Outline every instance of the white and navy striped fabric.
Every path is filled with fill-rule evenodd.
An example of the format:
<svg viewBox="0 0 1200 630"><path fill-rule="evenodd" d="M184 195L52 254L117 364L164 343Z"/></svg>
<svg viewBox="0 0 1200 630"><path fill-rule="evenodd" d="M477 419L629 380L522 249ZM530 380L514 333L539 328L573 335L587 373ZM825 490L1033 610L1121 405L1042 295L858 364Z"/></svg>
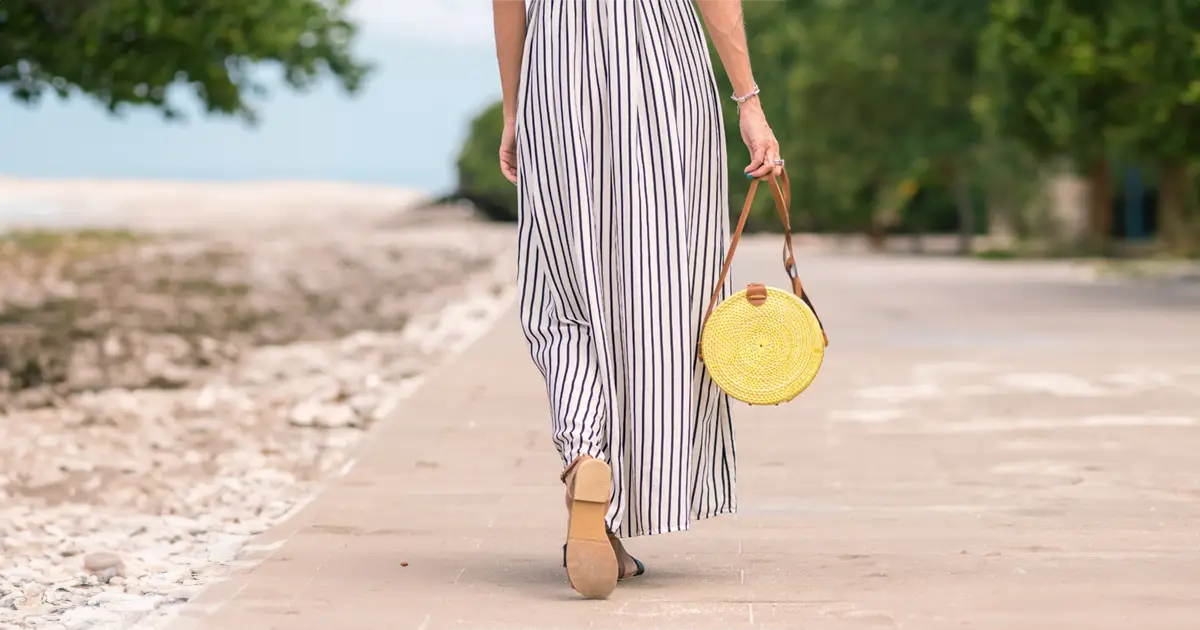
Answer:
<svg viewBox="0 0 1200 630"><path fill-rule="evenodd" d="M584 453L611 463L614 485L608 526L621 537L687 530L693 520L735 511L735 454L728 399L712 382L695 352L703 313L725 254L729 229L724 133L715 81L704 36L691 0L531 0L516 123L519 169L520 311L533 358L546 380L555 442L565 466Z"/></svg>

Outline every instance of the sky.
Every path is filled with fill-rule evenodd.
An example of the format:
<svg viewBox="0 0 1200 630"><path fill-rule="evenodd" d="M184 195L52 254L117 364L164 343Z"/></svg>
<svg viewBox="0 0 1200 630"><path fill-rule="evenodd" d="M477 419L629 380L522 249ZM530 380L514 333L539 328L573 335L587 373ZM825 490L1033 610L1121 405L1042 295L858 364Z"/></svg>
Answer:
<svg viewBox="0 0 1200 630"><path fill-rule="evenodd" d="M357 0L354 11L361 24L359 52L377 65L377 70L360 95L347 99L331 82L308 94L294 94L274 80L271 98L259 107L262 120L255 129L236 120L205 117L193 108L185 123L165 123L157 112L132 110L115 119L94 102L80 96L65 102L50 97L33 109L0 95L0 175L35 177L98 177L206 180L313 179L384 183L414 187L437 193L451 190L455 180L453 164L471 116L499 98L500 89L492 40L490 0Z"/></svg>

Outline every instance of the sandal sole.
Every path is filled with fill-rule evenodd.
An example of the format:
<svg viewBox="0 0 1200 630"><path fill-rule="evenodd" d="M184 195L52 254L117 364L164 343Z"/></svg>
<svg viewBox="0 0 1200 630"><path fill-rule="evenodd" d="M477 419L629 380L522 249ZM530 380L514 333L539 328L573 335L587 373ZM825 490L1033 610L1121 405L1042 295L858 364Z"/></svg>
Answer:
<svg viewBox="0 0 1200 630"><path fill-rule="evenodd" d="M619 569L616 556L608 539L605 521L611 496L611 470L606 463L593 459L581 463L574 475L567 541L567 574L573 588L586 598L599 599L608 597L616 587Z"/></svg>

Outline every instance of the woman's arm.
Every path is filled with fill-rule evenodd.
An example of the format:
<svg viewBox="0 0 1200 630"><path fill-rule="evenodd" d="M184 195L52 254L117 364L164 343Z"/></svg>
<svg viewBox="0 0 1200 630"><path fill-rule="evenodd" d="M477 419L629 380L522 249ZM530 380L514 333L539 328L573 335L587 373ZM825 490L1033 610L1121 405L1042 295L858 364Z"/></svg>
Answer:
<svg viewBox="0 0 1200 630"><path fill-rule="evenodd" d="M748 50L740 0L697 0L700 11L736 95L740 96L749 94L755 86Z"/></svg>
<svg viewBox="0 0 1200 630"><path fill-rule="evenodd" d="M502 88L503 108L505 120L512 120L516 114L516 101L519 84L526 28L526 12L524 0L493 0L493 12L496 49Z"/></svg>
<svg viewBox="0 0 1200 630"><path fill-rule="evenodd" d="M504 125L499 152L501 170L505 178L516 185L518 177L517 152L515 134L516 99L519 87L526 28L526 15L525 2L521 0L493 0L493 14L497 56L502 87L502 104Z"/></svg>
<svg viewBox="0 0 1200 630"><path fill-rule="evenodd" d="M701 14L734 90L734 94L740 97L751 94L756 86L751 68L740 0L697 0ZM752 96L739 104L741 135L751 154L751 162L745 170L748 177L762 177L772 173L779 175L784 168L778 163L780 154L778 143L766 120L757 96Z"/></svg>

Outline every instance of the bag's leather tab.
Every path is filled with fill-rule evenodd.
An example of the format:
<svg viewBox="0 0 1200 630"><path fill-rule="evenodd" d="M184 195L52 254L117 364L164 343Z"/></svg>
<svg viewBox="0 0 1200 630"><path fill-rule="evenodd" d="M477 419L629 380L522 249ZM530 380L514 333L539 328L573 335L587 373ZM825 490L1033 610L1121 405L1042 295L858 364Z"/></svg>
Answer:
<svg viewBox="0 0 1200 630"><path fill-rule="evenodd" d="M759 306L765 302L767 298L767 289L765 285L756 283L748 285L746 292L747 301L754 306Z"/></svg>

